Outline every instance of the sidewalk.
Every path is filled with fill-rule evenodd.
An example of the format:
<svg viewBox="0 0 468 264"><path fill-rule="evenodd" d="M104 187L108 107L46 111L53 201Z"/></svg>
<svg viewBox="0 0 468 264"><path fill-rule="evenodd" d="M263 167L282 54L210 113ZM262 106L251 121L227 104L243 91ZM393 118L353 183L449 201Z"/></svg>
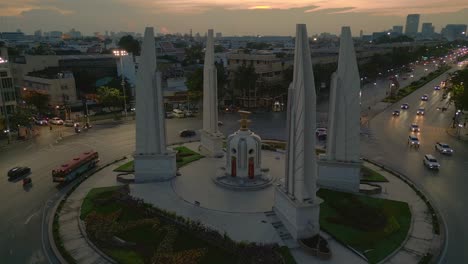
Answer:
<svg viewBox="0 0 468 264"><path fill-rule="evenodd" d="M66 200L60 213L58 221L59 225L59 233L65 248L76 261L76 263L81 263L85 264L92 263L99 263L106 264L111 263L95 250L93 246L89 244L84 229L83 230L84 223L80 223L80 211L81 205L85 197L91 189L101 187L119 185L116 181L114 172L112 171L115 167L127 161L126 159L120 163L106 168L96 173L81 184Z"/></svg>
<svg viewBox="0 0 468 264"><path fill-rule="evenodd" d="M446 129L447 134L453 137L463 141L468 141L468 127L462 128L454 128L451 126Z"/></svg>
<svg viewBox="0 0 468 264"><path fill-rule="evenodd" d="M183 199L175 190L175 182L181 179L190 170L190 166L186 166L181 171L183 176L177 178L171 182L167 182L140 184L130 184L131 194L148 202L160 208L172 211L179 215L200 221L207 225L220 231L225 232L235 240L240 241L244 240L268 243L276 242L281 245L287 245L291 247L291 252L298 263L328 263L333 264L348 263L353 264L366 263L366 261L350 250L326 234L322 234L329 242L333 256L331 260L325 261L308 255L300 248L281 238L280 234L272 225L274 220L264 212L254 213L236 213L203 208ZM425 202L405 183L397 177L371 164L366 163L366 165L384 175L390 182L381 184L383 192L376 197L407 202L412 213L412 223L407 238L401 247L380 263L418 263L424 254L430 252L436 255L442 245L442 239L438 236L433 234L432 227L432 220ZM67 251L80 263L110 263L88 243L84 228L80 227L79 213L81 204L87 193L93 188L118 185L115 179L115 174L112 170L120 164L116 164L98 172L80 185L67 199L59 217L60 229L60 235Z"/></svg>

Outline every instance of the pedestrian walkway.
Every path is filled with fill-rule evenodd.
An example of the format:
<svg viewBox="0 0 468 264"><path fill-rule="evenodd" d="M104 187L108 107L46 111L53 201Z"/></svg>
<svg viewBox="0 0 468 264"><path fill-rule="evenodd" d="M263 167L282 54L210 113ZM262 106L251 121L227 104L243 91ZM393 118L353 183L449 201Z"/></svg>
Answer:
<svg viewBox="0 0 468 264"><path fill-rule="evenodd" d="M459 140L468 141L468 127L459 127L453 128L451 125L450 127L446 129L447 134L448 134L453 137L459 139Z"/></svg>
<svg viewBox="0 0 468 264"><path fill-rule="evenodd" d="M93 246L89 244L85 232L82 227L84 227L84 223L80 223L80 210L82 202L90 190L94 188L109 186L119 185L115 179L115 175L112 170L116 167L114 166L109 166L89 178L80 185L66 200L60 213L58 221L60 227L59 232L61 238L65 249L68 251L78 264L100 263L105 264L111 263L95 250ZM122 163L118 163L116 166L120 165Z"/></svg>

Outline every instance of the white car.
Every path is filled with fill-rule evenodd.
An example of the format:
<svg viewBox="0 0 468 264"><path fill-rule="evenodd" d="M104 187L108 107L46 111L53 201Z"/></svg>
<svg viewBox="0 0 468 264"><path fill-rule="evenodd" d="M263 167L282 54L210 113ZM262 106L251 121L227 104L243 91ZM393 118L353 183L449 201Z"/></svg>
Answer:
<svg viewBox="0 0 468 264"><path fill-rule="evenodd" d="M184 113L185 117L193 117L194 115L191 111L185 110Z"/></svg>
<svg viewBox="0 0 468 264"><path fill-rule="evenodd" d="M445 143L437 142L435 145L435 149L441 153L443 154L452 155L454 151L453 150L449 145Z"/></svg>
<svg viewBox="0 0 468 264"><path fill-rule="evenodd" d="M50 123L56 125L63 125L64 123L65 122L61 119L57 117L53 117L55 118L50 119Z"/></svg>
<svg viewBox="0 0 468 264"><path fill-rule="evenodd" d="M410 130L413 132L420 132L420 130L419 125L418 125L414 123L410 125Z"/></svg>
<svg viewBox="0 0 468 264"><path fill-rule="evenodd" d="M425 113L425 109L423 108L419 108L417 111L417 115L424 115Z"/></svg>
<svg viewBox="0 0 468 264"><path fill-rule="evenodd" d="M440 165L437 160L434 156L430 154L426 154L424 157L423 161L424 165L430 169L434 169L438 170L440 167Z"/></svg>

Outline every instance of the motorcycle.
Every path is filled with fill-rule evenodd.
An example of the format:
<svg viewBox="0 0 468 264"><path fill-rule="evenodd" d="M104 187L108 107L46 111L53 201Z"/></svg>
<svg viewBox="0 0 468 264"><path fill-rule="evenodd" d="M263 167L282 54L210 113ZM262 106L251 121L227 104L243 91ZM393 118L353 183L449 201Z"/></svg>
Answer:
<svg viewBox="0 0 468 264"><path fill-rule="evenodd" d="M81 128L78 126L76 126L75 129L75 133L81 133Z"/></svg>
<svg viewBox="0 0 468 264"><path fill-rule="evenodd" d="M28 177L27 177L23 179L23 186L27 186L32 184L32 179Z"/></svg>

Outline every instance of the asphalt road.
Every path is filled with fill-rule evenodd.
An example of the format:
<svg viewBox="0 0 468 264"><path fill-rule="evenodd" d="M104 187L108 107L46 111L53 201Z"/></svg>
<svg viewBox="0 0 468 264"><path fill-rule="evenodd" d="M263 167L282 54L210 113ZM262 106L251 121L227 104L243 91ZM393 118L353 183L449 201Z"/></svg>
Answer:
<svg viewBox="0 0 468 264"><path fill-rule="evenodd" d="M2 204L0 208L0 249L1 263L49 263L50 261L44 252L42 241L44 235L42 229L45 208L50 208L52 203L48 199L57 199L60 189L52 182L51 173L52 169L64 162L71 160L75 155L90 149L99 150L101 162L106 163L126 155L130 154L134 151L135 133L135 126L133 122L122 124L96 125L88 132L67 137L58 143L54 143L57 136L55 127L53 133L44 128L42 135L33 141L29 141L0 151L0 170L5 175L0 184L0 200ZM201 120L194 118L180 120L175 119L167 121L167 128L171 133L167 135L169 143L174 143L182 140L176 132L185 128L201 128ZM21 181L11 182L7 180L6 171L16 165L31 167L32 171L31 177L34 185L29 189L23 189Z"/></svg>
<svg viewBox="0 0 468 264"><path fill-rule="evenodd" d="M24 190L20 182L10 182L5 178L0 183L0 199L3 203L0 207L0 249L1 263L46 263L50 262L43 248L43 225L47 217L43 213L52 205L50 201L58 198L60 190L51 178L51 170L58 165L71 159L77 154L90 149L98 150L103 164L134 152L135 134L134 121L122 124L95 125L90 131L68 137L56 144L57 133L55 129L51 132L44 128L41 136L33 140L0 150L0 172L5 172L13 166L22 165L32 167L33 187ZM426 107L427 114L422 122L422 146L419 152L411 152L406 149L406 140L410 119L414 117L415 105L419 102L417 98L420 90L408 98L412 108L397 120L389 119L388 110L371 122L371 131L379 135L375 140L363 142L364 154L376 156L379 160L408 175L427 189L434 197L449 222L451 243L449 253L457 258L457 254L464 254L463 259L468 261L466 254L462 249L467 233L462 221L468 216L462 205L467 202L463 195L463 187L466 182L461 176L461 171L468 171L468 163L461 157L466 156L466 146L447 136L443 130L450 120L451 112L437 113L434 109L437 99L430 92L431 98ZM252 116L253 123L251 128L263 138L285 139L286 113L259 113ZM432 151L434 140L439 137L453 146L456 152L453 158L441 158L442 169L439 173L428 172L422 167L421 157L425 151ZM169 144L183 140L178 135L178 131L187 128L198 130L202 125L200 117L184 119L167 119L167 139ZM220 114L220 119L225 124L219 128L227 135L238 129L238 114ZM401 122L402 125L394 125L395 132L382 128L393 123ZM321 102L317 108L326 110L326 102ZM385 85L378 85L376 89L385 89ZM323 119L320 113L318 121Z"/></svg>
<svg viewBox="0 0 468 264"><path fill-rule="evenodd" d="M433 199L437 206L441 211L447 223L449 232L449 242L446 263L468 263L468 253L465 248L468 243L468 226L465 221L468 217L468 197L465 192L468 185L468 142L459 141L446 133L446 128L451 125L454 110L453 106L443 113L436 107L447 106L448 99L442 100L443 91L436 91L432 88L445 78L444 75L429 83L378 115L370 121L370 138L363 140L362 145L363 155L373 159L406 175L422 187ZM422 131L418 134L421 144L420 150L410 149L407 145L407 140L410 133L409 127L411 123L418 123ZM441 165L440 171L431 171L424 166L422 162L424 154L434 154ZM434 146L437 141L448 143L454 150L454 156L445 156L435 151ZM400 117L392 117L393 110L399 109L401 103L409 103L410 107L407 111L402 109ZM420 107L425 107L425 116L416 116L416 110ZM420 99L423 94L429 94L429 101L424 102Z"/></svg>

